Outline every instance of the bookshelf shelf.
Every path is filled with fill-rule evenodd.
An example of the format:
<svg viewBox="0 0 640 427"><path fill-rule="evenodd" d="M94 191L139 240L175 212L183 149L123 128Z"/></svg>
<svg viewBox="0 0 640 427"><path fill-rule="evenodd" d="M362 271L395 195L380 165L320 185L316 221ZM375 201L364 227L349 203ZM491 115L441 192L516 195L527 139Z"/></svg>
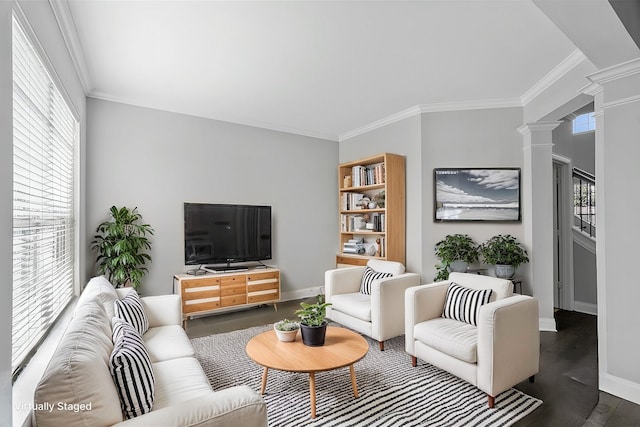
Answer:
<svg viewBox="0 0 640 427"><path fill-rule="evenodd" d="M340 164L338 180L339 214L340 226L339 230L340 246L336 260L337 266L352 265L364 265L370 258L405 262L405 157L400 155L385 153L379 155Z"/></svg>

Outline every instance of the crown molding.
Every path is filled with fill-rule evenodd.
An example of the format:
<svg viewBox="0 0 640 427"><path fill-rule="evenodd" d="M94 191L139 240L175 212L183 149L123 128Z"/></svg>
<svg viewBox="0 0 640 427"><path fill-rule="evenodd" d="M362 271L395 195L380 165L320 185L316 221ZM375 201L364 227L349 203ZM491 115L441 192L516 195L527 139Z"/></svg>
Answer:
<svg viewBox="0 0 640 427"><path fill-rule="evenodd" d="M444 112L484 109L523 107L519 98L508 98L506 99L499 99L457 102L443 103L423 104L417 105L350 131L339 135L338 141L342 142L357 136L377 129L388 125L423 113Z"/></svg>
<svg viewBox="0 0 640 427"><path fill-rule="evenodd" d="M78 37L76 28L68 4L66 0L48 0L53 12L64 41L84 90L85 96L90 93L92 86L86 62L81 44Z"/></svg>
<svg viewBox="0 0 640 427"><path fill-rule="evenodd" d="M636 74L640 73L640 57L632 60L606 68L589 75L586 77L595 84L601 85Z"/></svg>
<svg viewBox="0 0 640 427"><path fill-rule="evenodd" d="M555 67L521 96L522 105L526 105L546 90L550 88L553 84L587 59L585 55L578 49L575 49L571 54Z"/></svg>
<svg viewBox="0 0 640 427"><path fill-rule="evenodd" d="M240 117L233 117L228 115L198 114L186 112L183 110L178 110L159 105L151 105L145 102L111 96L97 91L92 91L87 97L100 100L124 104L137 107L145 108L188 116L219 121L229 123L233 125L239 125L292 134L334 142L338 142L337 136L293 127L247 119Z"/></svg>

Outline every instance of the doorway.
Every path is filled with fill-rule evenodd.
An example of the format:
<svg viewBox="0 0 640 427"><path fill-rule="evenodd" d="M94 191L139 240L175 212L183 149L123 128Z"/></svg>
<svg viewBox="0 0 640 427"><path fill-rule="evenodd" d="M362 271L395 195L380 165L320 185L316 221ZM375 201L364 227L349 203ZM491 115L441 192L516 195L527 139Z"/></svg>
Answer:
<svg viewBox="0 0 640 427"><path fill-rule="evenodd" d="M573 197L572 186L571 163L570 159L553 154L553 224L554 238L553 242L554 276L553 282L554 290L554 308L573 311L574 307L573 253L572 216L571 206Z"/></svg>

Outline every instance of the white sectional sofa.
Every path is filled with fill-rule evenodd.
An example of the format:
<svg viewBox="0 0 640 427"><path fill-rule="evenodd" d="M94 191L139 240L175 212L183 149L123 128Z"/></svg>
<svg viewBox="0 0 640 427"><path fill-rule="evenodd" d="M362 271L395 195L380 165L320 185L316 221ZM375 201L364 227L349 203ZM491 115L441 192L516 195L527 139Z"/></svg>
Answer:
<svg viewBox="0 0 640 427"><path fill-rule="evenodd" d="M113 346L111 321L114 314L114 301L134 291L130 288L116 289L103 277L95 277L89 282L79 299L72 319L35 392L32 425L40 427L107 426L236 426L248 427L267 426L266 405L261 397L246 385L217 391L213 391L201 366L194 356L194 351L182 326L181 298L177 295L141 297L142 303L149 322L149 329L142 337L151 360L155 382L155 396L151 412L129 419L124 419L119 396L109 366Z"/></svg>

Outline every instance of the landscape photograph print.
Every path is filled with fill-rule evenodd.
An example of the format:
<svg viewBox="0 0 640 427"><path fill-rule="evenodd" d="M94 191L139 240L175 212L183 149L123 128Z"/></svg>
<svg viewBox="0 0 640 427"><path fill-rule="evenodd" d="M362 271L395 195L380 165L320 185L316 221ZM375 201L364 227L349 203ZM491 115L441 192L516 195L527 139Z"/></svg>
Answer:
<svg viewBox="0 0 640 427"><path fill-rule="evenodd" d="M521 221L520 200L520 168L435 168L434 173L434 186L435 204L434 217L435 221Z"/></svg>

